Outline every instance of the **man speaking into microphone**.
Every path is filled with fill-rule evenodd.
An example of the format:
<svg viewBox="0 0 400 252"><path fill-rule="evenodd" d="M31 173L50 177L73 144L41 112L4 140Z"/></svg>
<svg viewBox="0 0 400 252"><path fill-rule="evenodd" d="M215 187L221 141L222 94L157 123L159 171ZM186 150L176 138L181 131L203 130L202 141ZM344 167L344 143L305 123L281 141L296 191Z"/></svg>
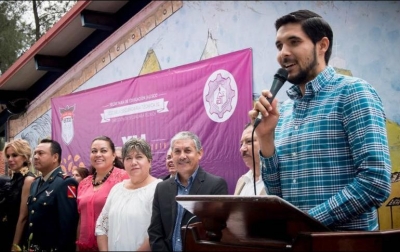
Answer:
<svg viewBox="0 0 400 252"><path fill-rule="evenodd" d="M308 10L298 10L276 20L276 46L278 50L277 60L280 65L288 71L288 80L292 85L287 91L289 99L281 104L278 111L276 99L270 99L275 95L268 90L264 90L249 115L253 122L261 115L255 130L259 140L262 178L269 194L279 196L296 206L333 230L375 230L379 229L377 208L389 197L391 166L390 162L384 112L381 100L374 88L364 80L357 78L340 75L328 64L332 51L333 33L329 24L319 15Z"/></svg>

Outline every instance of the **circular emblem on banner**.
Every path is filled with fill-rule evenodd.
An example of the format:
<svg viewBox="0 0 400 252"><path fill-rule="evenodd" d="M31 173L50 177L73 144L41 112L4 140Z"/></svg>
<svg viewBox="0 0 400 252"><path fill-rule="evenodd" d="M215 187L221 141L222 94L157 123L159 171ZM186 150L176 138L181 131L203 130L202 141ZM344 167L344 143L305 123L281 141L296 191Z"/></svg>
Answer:
<svg viewBox="0 0 400 252"><path fill-rule="evenodd" d="M229 119L235 111L238 99L238 94L237 85L235 80L232 74L225 70L220 69L212 73L207 80L204 87L203 94L203 103L207 114L210 119L216 122L223 122Z"/></svg>

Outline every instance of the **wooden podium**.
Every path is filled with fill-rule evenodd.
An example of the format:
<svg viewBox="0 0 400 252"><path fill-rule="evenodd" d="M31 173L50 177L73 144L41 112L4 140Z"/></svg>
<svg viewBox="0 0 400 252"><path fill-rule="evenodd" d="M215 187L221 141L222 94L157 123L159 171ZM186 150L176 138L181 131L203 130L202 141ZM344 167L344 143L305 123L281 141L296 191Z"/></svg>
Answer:
<svg viewBox="0 0 400 252"><path fill-rule="evenodd" d="M365 232L352 231L346 232L333 232L319 222L286 201L276 196L241 196L225 195L221 196L207 195L182 195L176 197L177 202L190 212L200 218L202 222L190 223L182 223L182 242L184 251L382 251L397 245L396 240L400 242L400 230Z"/></svg>

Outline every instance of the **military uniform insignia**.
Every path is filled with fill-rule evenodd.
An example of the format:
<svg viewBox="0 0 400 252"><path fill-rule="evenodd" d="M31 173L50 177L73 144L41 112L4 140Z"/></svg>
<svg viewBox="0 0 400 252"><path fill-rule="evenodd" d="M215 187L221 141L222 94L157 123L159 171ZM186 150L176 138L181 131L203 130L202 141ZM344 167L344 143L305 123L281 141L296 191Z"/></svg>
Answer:
<svg viewBox="0 0 400 252"><path fill-rule="evenodd" d="M63 179L66 180L64 179L71 177L69 175L65 173L61 173Z"/></svg>
<svg viewBox="0 0 400 252"><path fill-rule="evenodd" d="M68 185L67 188L67 197L70 198L76 198L77 192L76 186L70 185Z"/></svg>
<svg viewBox="0 0 400 252"><path fill-rule="evenodd" d="M55 190L51 190L49 193L46 189L45 194L46 192L46 196L50 196L50 194Z"/></svg>

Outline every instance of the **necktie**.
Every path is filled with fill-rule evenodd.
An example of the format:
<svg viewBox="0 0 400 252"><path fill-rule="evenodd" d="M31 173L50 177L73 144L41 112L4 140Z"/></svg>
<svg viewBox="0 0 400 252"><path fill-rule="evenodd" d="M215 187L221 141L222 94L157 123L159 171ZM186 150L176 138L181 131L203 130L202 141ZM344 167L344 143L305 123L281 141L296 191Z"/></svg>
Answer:
<svg viewBox="0 0 400 252"><path fill-rule="evenodd" d="M40 177L39 185L39 189L41 187L44 182L43 176L41 179Z"/></svg>

